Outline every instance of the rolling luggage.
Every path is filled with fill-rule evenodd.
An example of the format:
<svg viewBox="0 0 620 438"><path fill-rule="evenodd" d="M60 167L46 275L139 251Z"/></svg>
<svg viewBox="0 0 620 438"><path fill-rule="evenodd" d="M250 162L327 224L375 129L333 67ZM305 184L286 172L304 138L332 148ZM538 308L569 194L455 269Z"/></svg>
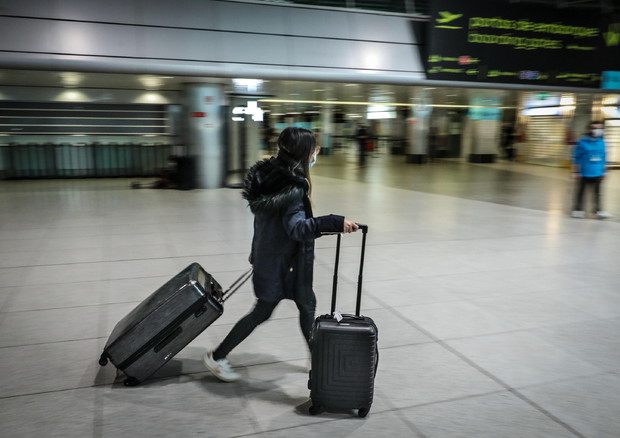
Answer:
<svg viewBox="0 0 620 438"><path fill-rule="evenodd" d="M373 319L360 315L363 269L367 229L367 225L360 225L363 235L360 266L357 289L356 315L344 314L342 315L335 311L341 236L337 236L336 258L334 271L331 310L331 314L319 316L314 322L311 343L311 370L308 384L312 404L309 410L310 414L315 415L321 412L324 408L345 409L357 409L359 417L366 417L373 403L374 383L378 362L378 331Z"/></svg>
<svg viewBox="0 0 620 438"><path fill-rule="evenodd" d="M108 340L99 361L100 366L104 366L110 361L127 376L124 383L127 387L141 383L173 357L218 318L223 314L223 302L252 276L252 270L247 271L224 293L218 282L197 263L193 263L167 282L143 301L127 315L117 323Z"/></svg>

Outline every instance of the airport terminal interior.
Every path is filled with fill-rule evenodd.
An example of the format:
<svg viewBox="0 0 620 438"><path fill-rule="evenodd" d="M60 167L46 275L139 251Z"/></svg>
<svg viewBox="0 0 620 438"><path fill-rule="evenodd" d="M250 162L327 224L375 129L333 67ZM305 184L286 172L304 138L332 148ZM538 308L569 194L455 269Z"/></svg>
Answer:
<svg viewBox="0 0 620 438"><path fill-rule="evenodd" d="M4 438L233 437L612 438L620 437L620 274L620 72L609 72L607 86L538 85L497 81L429 80L429 72L409 45L423 52L412 22L431 22L438 4L456 12L453 0L330 1L180 0L175 7L162 0L113 1L104 6L71 1L0 2L1 39L0 78L0 433ZM311 354L299 327L299 313L293 301L283 299L270 319L227 356L241 380L225 384L205 368L203 358L256 303L251 280L224 303L224 314L143 383L130 387L114 364L99 361L115 325L161 285L196 261L226 289L248 269L254 218L240 191L243 176L254 162L276 154L278 133L290 125L313 130L322 149L310 173L314 216L337 214L368 226L360 313L374 320L378 328L378 362L372 407L362 419L358 410L328 409L312 414L309 387ZM601 185L601 207L610 217L598 218L588 190L582 218L572 217L578 180L571 171L572 152L593 119L604 123L608 168ZM355 311L362 232L342 235L336 311L347 315ZM317 316L330 313L337 237L329 234L316 239L313 287L317 297ZM576 13L620 14L614 1L530 1L484 0L511 13L520 6L538 20L533 8L553 8L570 23ZM49 44L22 32L26 30L49 33ZM361 143L357 137L363 125L370 139ZM299 46L308 49L308 58L297 57ZM170 171L187 176L170 183ZM591 80L572 71L571 80ZM461 15L443 15L449 23ZM457 62L479 62L467 56ZM203 20L199 13L215 10Z"/></svg>
<svg viewBox="0 0 620 438"><path fill-rule="evenodd" d="M0 419L5 437L57 436L92 437L138 436L281 437L369 437L386 434L402 437L616 437L618 430L620 296L617 263L620 225L617 220L575 219L568 216L573 185L566 170L518 163L474 164L448 160L413 168L384 154L369 159L368 167L359 169L354 152L320 157L313 171L315 214L338 213L369 225L361 313L374 319L379 329L379 360L373 408L365 420L348 411L309 415L308 381L309 353L298 327L297 310L291 301L283 302L272 317L228 357L243 378L237 383L222 383L205 370L200 357L219 343L236 320L253 306L254 298L249 282L226 303L223 316L143 385L127 388L111 364L101 368L97 361L114 325L150 293L191 262L198 262L225 287L247 269L253 218L237 189L191 190L132 190L127 179L3 181L0 185L2 203L1 252L1 380ZM338 310L353 312L361 234L344 235L341 259ZM318 314L329 313L335 238L328 236L318 239L314 285L318 298ZM603 192L611 212L620 212L620 174L611 171Z"/></svg>

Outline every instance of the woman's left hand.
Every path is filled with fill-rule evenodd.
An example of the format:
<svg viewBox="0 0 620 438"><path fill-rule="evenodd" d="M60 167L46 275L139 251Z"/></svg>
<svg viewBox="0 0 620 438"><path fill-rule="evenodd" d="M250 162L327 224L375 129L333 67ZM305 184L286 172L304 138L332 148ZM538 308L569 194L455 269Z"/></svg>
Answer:
<svg viewBox="0 0 620 438"><path fill-rule="evenodd" d="M343 232L345 233L349 233L357 231L359 228L359 226L354 222L347 219L344 219L344 227Z"/></svg>

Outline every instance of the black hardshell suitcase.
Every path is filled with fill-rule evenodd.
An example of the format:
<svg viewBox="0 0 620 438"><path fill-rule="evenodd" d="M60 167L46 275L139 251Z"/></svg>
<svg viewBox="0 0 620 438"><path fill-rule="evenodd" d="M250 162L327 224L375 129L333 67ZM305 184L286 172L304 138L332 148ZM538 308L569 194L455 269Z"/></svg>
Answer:
<svg viewBox="0 0 620 438"><path fill-rule="evenodd" d="M363 235L355 315L345 314L341 315L335 312L341 234L338 235L333 283L331 314L319 316L315 321L312 332L312 361L309 382L310 396L312 403L309 412L313 415L320 413L324 408L345 409L357 409L359 417L366 417L373 403L374 383L378 362L378 329L371 318L360 315L363 270L366 236L368 229L367 225L360 225Z"/></svg>
<svg viewBox="0 0 620 438"><path fill-rule="evenodd" d="M166 363L217 319L223 314L223 302L251 276L251 269L244 274L225 292L217 281L197 263L193 263L162 286L143 301L127 315L117 323L108 340L99 361L100 366L104 366L110 361L127 376L124 383L127 387L141 383Z"/></svg>

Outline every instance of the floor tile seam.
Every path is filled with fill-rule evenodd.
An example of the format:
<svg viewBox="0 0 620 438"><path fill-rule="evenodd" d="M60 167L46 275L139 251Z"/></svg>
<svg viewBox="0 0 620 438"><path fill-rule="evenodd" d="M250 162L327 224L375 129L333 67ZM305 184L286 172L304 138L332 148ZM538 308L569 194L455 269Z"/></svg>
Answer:
<svg viewBox="0 0 620 438"><path fill-rule="evenodd" d="M558 384L570 382L599 377L607 376L620 377L620 368L618 371L602 370L600 372L586 373L564 378L550 380L543 382L517 386L513 387L517 391L524 391L532 389L537 388L543 387L552 384Z"/></svg>
<svg viewBox="0 0 620 438"><path fill-rule="evenodd" d="M104 384L98 384L85 386L81 386L69 388L62 388L51 390L42 391L26 393L22 393L9 395L0 395L0 400L7 400L16 399L24 397L31 397L50 394L69 392L74 391L111 385L109 382Z"/></svg>
<svg viewBox="0 0 620 438"><path fill-rule="evenodd" d="M517 389L511 386L500 378L484 368L468 357L450 346L446 343L442 341L438 341L438 344L448 351L468 364L504 388L518 398L558 424L559 425L579 438L588 438L572 426L547 410L526 396Z"/></svg>
<svg viewBox="0 0 620 438"><path fill-rule="evenodd" d="M70 339L58 340L43 342L37 342L29 343L14 345L0 345L0 350L14 348L33 347L51 345L55 345L68 343L88 341L92 341L102 339L108 339L109 336L101 336L97 337L90 337ZM93 359L94 361L97 359Z"/></svg>
<svg viewBox="0 0 620 438"><path fill-rule="evenodd" d="M497 336L524 333L531 333L535 334L539 330L562 327L566 327L579 324L597 322L607 320L616 320L620 318L620 316L605 318L594 318L585 320L569 322L555 325L549 325L537 327L525 328L516 328L512 330L506 330L489 333L485 333L468 336L456 337L450 337L438 338L433 336L433 342L446 342L467 340L492 337ZM390 310L394 312L398 312L395 307L391 307L383 310ZM571 352L563 348L559 347L570 355L574 355ZM431 304L442 304L448 302L439 302L437 303L428 303ZM416 323L410 322L415 325L415 328L419 329ZM407 318L406 316L398 315L402 317Z"/></svg>
<svg viewBox="0 0 620 438"><path fill-rule="evenodd" d="M398 246L408 246L422 244L437 243L444 244L451 243L478 242L482 241L491 242L495 240L516 239L527 237L535 237L544 238L550 236L558 236L567 235L572 237L577 236L584 236L588 237L592 234L588 231L579 232L569 231L554 233L535 233L503 234L499 236L450 237L445 239L437 238L426 240L421 240L402 242L373 243L371 242L367 243L367 247ZM327 246L317 246L316 250L329 250L334 248ZM343 248L360 248L361 245L343 245ZM488 249L490 253L502 252L502 250ZM532 248L525 250L539 251L541 248Z"/></svg>
<svg viewBox="0 0 620 438"><path fill-rule="evenodd" d="M508 271L513 271L513 269L505 269L476 270L449 274L438 274L434 273L429 275L425 275L413 274L415 280L423 280L431 278L438 278L477 274L496 274ZM401 281L403 277L389 277L391 278L368 279L364 279L364 284L369 283L381 283L389 281ZM346 274L340 274L339 281L349 284L357 284L357 278L354 279ZM556 290L554 289L533 289L526 292L532 294ZM453 294L457 293L457 290L447 288L443 291ZM530 267L526 267L523 269L536 269L538 266L532 266ZM443 301L441 302L457 301L459 299ZM573 264L566 265L563 264L555 266L570 266ZM424 304L433 304L432 302ZM516 284L510 283L514 286ZM492 293L494 294L500 294L499 293Z"/></svg>
<svg viewBox="0 0 620 438"><path fill-rule="evenodd" d="M57 344L103 339L108 339L109 335L105 336L101 336L70 339L59 340L44 342L38 342L21 344L11 345L0 345L0 350L6 348L17 348L35 346L41 346L51 344ZM297 321L299 317L296 315L294 316L289 316L273 317L268 320L272 321ZM95 307L103 305L128 304L136 304L142 301L133 301L135 302L115 303L111 303L95 305L70 307L72 308ZM234 326L237 322L233 322L219 323L215 322L209 326L212 327L221 327ZM19 310L21 311L9 312L0 312L1 315L3 313L8 314L13 313L32 312L28 310ZM67 309L69 308L59 308L50 310L60 310ZM40 309L32 311L44 311L49 309Z"/></svg>
<svg viewBox="0 0 620 438"><path fill-rule="evenodd" d="M467 336L438 338L432 335L431 341L420 342L395 346L385 347L383 348L395 348L410 345L415 345L444 342L458 341L483 338L522 333L535 333L539 330L551 328L566 327L586 323L598 322L608 320L616 320L620 319L620 315L616 316L602 318L590 315L592 318L583 320L561 323L563 324L548 325L526 328L517 328L510 330L506 330L489 333L485 333ZM398 306L382 307L374 309L367 308L370 310L384 310L398 314L398 309L402 307L411 307L424 305L443 304L450 303L456 301L463 301L462 299L454 300L407 305L408 306ZM408 324L421 331L425 334L427 333L404 315L397 315L402 319L406 319ZM564 348L558 347L559 348L572 355L572 353Z"/></svg>
<svg viewBox="0 0 620 438"><path fill-rule="evenodd" d="M343 418L329 418L319 419L317 416L313 416L316 420L310 422L278 428L267 429L261 428L259 434L262 435L276 432L291 431L302 428L306 428L311 426L350 420L355 418L350 415L343 415ZM372 409L369 415L376 416L389 414L393 411L389 409L381 410ZM247 433L249 434L244 434L227 437L228 438L245 438L258 435L255 433ZM411 430L419 435L413 438L425 438L427 437L420 432L413 429ZM399 417L404 424L411 428L410 424ZM356 420L361 422L368 421L363 419L357 418Z"/></svg>
<svg viewBox="0 0 620 438"><path fill-rule="evenodd" d="M487 204L500 205L505 207L524 210L532 212L538 212L542 214L551 214L562 210L547 208L541 209L526 207L512 203L503 203L495 201L482 200L471 197L464 196L460 196L452 194L440 193L436 191L417 189L413 187L409 188L401 185L391 185L382 181L373 180L372 182L361 181L357 179L345 177L346 178L341 178L325 176L321 176L321 178L328 178L340 180L345 180L362 184L380 185L385 188L420 193L424 194L468 201ZM620 220L613 220L606 220L611 223L620 223ZM566 219L570 219L569 212L566 210Z"/></svg>
<svg viewBox="0 0 620 438"><path fill-rule="evenodd" d="M170 278L170 275L163 276L159 275L155 276L131 277L125 277L103 278L98 280L90 281L57 282L33 283L22 283L14 285L4 286L6 288L19 288L23 287L26 288L39 286L42 287L50 286L67 285L72 285L87 282L85 283L98 282L108 282L130 280L150 279L157 278ZM237 273L242 271L244 269L237 269L229 271L218 271L218 273ZM26 268L19 268L22 269L28 269Z"/></svg>
<svg viewBox="0 0 620 438"><path fill-rule="evenodd" d="M0 310L0 315L5 314L13 314L33 312L39 312L59 310L79 309L86 308L98 307L103 306L110 306L124 304L138 304L142 302L142 300L138 301L124 301L105 303L86 304L80 305L57 307L41 308L29 309L7 310Z"/></svg>
<svg viewBox="0 0 620 438"><path fill-rule="evenodd" d="M371 181L365 181L358 179L354 176L346 175L344 177L326 176L321 175L317 178L323 178L339 180L339 181L343 180L365 185L378 185L383 188L400 191L411 192L454 199L477 202L488 204L502 205L508 207L518 208L530 211L541 212L548 212L548 210L544 210L536 209L509 204L503 204L496 202L479 200L474 198L454 195L454 194L441 193L430 189L423 190L415 185L421 183L412 182L410 186L408 186L401 184L386 182L382 180L375 179ZM461 183L457 181L455 182L451 182L452 186L459 186Z"/></svg>
<svg viewBox="0 0 620 438"><path fill-rule="evenodd" d="M251 401L247 394L240 385L234 385L232 389L233 389L234 393L239 401L243 410L245 411L246 417L252 426L253 430L263 434L264 428L262 427L258 417L252 408ZM254 433L250 435L251 437Z"/></svg>
<svg viewBox="0 0 620 438"><path fill-rule="evenodd" d="M11 286L4 286L0 285L0 290L4 288L9 288L18 289L31 287L36 286L49 286L50 284L57 285L61 285L94 284L99 284L107 282L112 282L116 281L129 280L153 279L160 278L170 278L170 275L156 275L158 276L153 276L133 277L129 278L107 279L88 280L74 281L59 283L52 283L30 284L22 284ZM221 271L224 272L233 272L231 271ZM27 269L27 267L19 269Z"/></svg>
<svg viewBox="0 0 620 438"><path fill-rule="evenodd" d="M549 298L556 304L565 305L572 310L582 312L585 318L572 321L552 324L545 324L528 327L517 327L513 330L498 332L498 334L505 334L523 331L533 331L543 329L553 328L585 323L589 323L607 319L617 319L620 315L620 314L616 317L601 318L596 315L583 310L577 306L573 306L569 303L552 298ZM495 317L495 312L491 312L472 296L463 296L460 301L468 302L486 314ZM532 291L521 294L520 296L530 295L535 296L539 295L545 291ZM471 336L466 337L452 338L444 338L444 340L457 340L471 338ZM489 334L484 334L474 337L481 337L486 336ZM483 298L494 298L494 296L484 296Z"/></svg>
<svg viewBox="0 0 620 438"><path fill-rule="evenodd" d="M98 284L112 282L130 280L159 279L170 278L170 275L149 275L147 276L131 277L109 278L93 280L86 280L62 282L51 283L23 284L4 286L0 284L0 290L5 288L9 289L34 287L35 286L64 285L89 284L94 283ZM215 275L241 272L243 269L235 269L233 270L218 270ZM19 269L28 269L30 266L20 267ZM109 263L107 262L86 262L89 263ZM185 256L180 256L179 258L188 258ZM17 269L19 268L4 268L7 269ZM54 267L59 265L50 265Z"/></svg>
<svg viewBox="0 0 620 438"><path fill-rule="evenodd" d="M422 275L416 274L417 277L422 278L436 277L455 276L473 274L494 274L506 272L511 272L515 270L514 268L507 267L503 268L498 268L479 270L468 270L464 272L441 274ZM543 265L539 264L534 264L518 268L519 270L536 269L545 269L561 267L583 266L583 263L576 262L574 263L567 263L547 264ZM549 289L538 289L529 291L532 293L544 291Z"/></svg>
<svg viewBox="0 0 620 438"><path fill-rule="evenodd" d="M391 246L408 245L419 243L439 242L443 243L473 241L490 241L498 239L506 239L528 237L541 237L551 235L568 235L572 236L585 235L589 235L590 231L576 232L567 230L562 232L554 233L530 233L503 234L500 236L487 236L454 238L425 240L401 243L402 242L375 243L369 242L366 246L380 246L387 245ZM112 246L105 246L97 245L95 246L88 246L73 248L63 248L49 249L49 251L65 251L80 250L99 249L106 250L124 248L130 248L134 245ZM143 244L138 246L161 245L172 244L168 239L158 243ZM30 240L37 241L41 238L35 238L31 239L10 239L6 240L0 239L0 242ZM23 250L17 252L24 253L40 253L42 249L36 250ZM360 244L353 244L351 245L343 245L343 247L359 248ZM316 249L330 249L329 245L321 246ZM207 243L224 242L221 240L215 240L213 241L207 241ZM249 241L246 239L240 239L237 241ZM102 237L109 237L109 235L102 235ZM179 257L186 257L181 254ZM240 253L230 253L234 255ZM126 237L131 235L122 235ZM43 248L43 251L48 250Z"/></svg>
<svg viewBox="0 0 620 438"><path fill-rule="evenodd" d="M121 385L118 375L123 376L122 371L116 369L117 376L113 382L109 382L84 386L78 386L70 388L66 388L28 393L10 395L8 396L0 396L0 400L21 397L33 396L59 392L63 392L116 385ZM308 360L307 356L295 358L288 358L285 360L278 360L234 366L237 370L274 365L283 364L293 362L303 362ZM168 376L154 377L149 377L148 382L156 382L174 379L184 376L193 376L203 374L209 374L207 369L199 371L187 372ZM61 341L26 345L41 345L54 344L68 342L79 342L85 340L107 339L106 337L93 338ZM383 347L379 350L395 349L412 345L431 344L435 341L425 341L422 342L396 346ZM15 347L0 347L0 351L3 348L13 348ZM93 361L98 360L94 357ZM387 411L378 411L381 412L389 412Z"/></svg>
<svg viewBox="0 0 620 438"><path fill-rule="evenodd" d="M439 339L440 341L445 342L459 341L475 339L486 338L497 336L509 335L513 334L526 333L531 333L541 329L553 328L562 326L567 325L571 325L574 323L569 323L567 324L562 324L554 326L553 325L537 327L529 328L516 328L512 330L505 330L494 332L477 334L469 336L455 337L447 337ZM587 322L598 321L598 319L591 319L593 320L581 321L579 322Z"/></svg>
<svg viewBox="0 0 620 438"><path fill-rule="evenodd" d="M510 394L511 392L505 389L500 389L496 390L486 391L478 393L446 398L445 399L429 401L429 402L416 403L406 406L397 406L392 404L388 396L378 393L379 396L385 399L384 403L390 406L390 411L401 411L426 407L439 405L443 404L469 400L486 397L499 394Z"/></svg>
<svg viewBox="0 0 620 438"><path fill-rule="evenodd" d="M440 346L444 349L496 383L497 384L537 410L573 434L580 438L587 438L577 430L536 403L531 400L497 376L492 373L471 359L454 348L444 341L438 338L411 320L402 315L398 310L394 309L393 312L405 322L436 342ZM374 297L379 303L381 300Z"/></svg>
<svg viewBox="0 0 620 438"><path fill-rule="evenodd" d="M19 269L39 267L51 267L66 266L85 265L94 264L115 263L122 262L143 261L166 260L185 258L210 257L215 256L221 256L244 255L247 257L247 252L233 252L229 253L207 254L189 255L191 256L183 255L147 258L143 257L139 258L123 259L105 260L59 263L37 264L24 265L7 267L0 267L0 269Z"/></svg>
<svg viewBox="0 0 620 438"><path fill-rule="evenodd" d="M38 308L27 309L5 310L0 310L0 315L5 314L23 313L30 312L46 311L53 310L76 309L93 307L104 306L110 306L122 304L138 304L143 302L143 298L142 300L120 301L100 303L87 304L67 306L58 307ZM290 317L280 317L278 318L269 318L272 319L287 319ZM62 284L78 284L76 283L59 283ZM6 305L3 307L7 307Z"/></svg>
<svg viewBox="0 0 620 438"><path fill-rule="evenodd" d="M120 370L116 369L116 374L115 381L82 386L77 386L69 388L62 388L51 390L26 393L4 396L0 395L0 400L7 399L40 395L61 392L66 392L92 388L97 388L109 386L124 386L123 382L125 377L124 373ZM201 371L188 372L165 376L154 377L150 376L141 385L150 383L176 379L183 376L190 377L203 374L210 375L206 368ZM268 365L274 365L299 361L299 362L308 360L308 357L283 360L236 366L235 369L243 369ZM214 377L214 382L219 383ZM92 338L95 339L106 339L104 338ZM70 341L61 341L65 343Z"/></svg>

